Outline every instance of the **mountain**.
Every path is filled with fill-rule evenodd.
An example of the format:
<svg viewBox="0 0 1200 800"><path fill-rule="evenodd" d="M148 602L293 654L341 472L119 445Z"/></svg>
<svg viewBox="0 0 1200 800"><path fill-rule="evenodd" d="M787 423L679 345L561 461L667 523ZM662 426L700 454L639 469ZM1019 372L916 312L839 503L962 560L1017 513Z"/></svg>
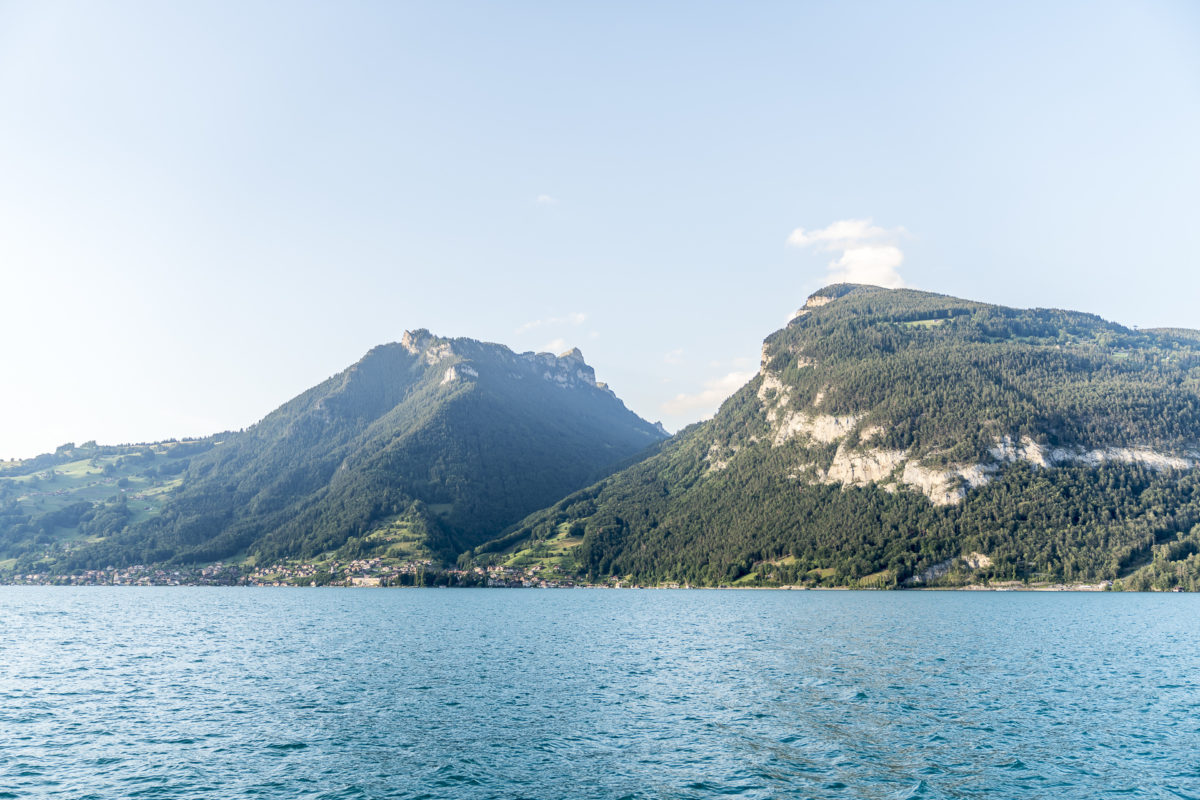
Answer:
<svg viewBox="0 0 1200 800"><path fill-rule="evenodd" d="M260 563L314 556L337 548L348 559L382 554L449 559L499 532L528 513L586 485L667 435L634 414L596 377L577 349L557 356L547 353L515 353L503 346L463 338L445 339L420 330L406 333L401 342L376 347L353 366L291 400L245 431L223 435L189 458L175 488L164 494L153 517L118 511L124 522L55 552L49 562L51 570L93 569L112 564L197 563L248 556ZM124 494L109 503L116 510L129 506ZM53 519L49 528L79 520Z"/></svg>
<svg viewBox="0 0 1200 800"><path fill-rule="evenodd" d="M477 563L544 566L545 571L642 582L887 586L1009 581L1076 582L1122 579L1121 586L1200 586L1200 332L1180 330L1132 330L1088 314L1049 309L1011 309L924 292L842 284L816 291L788 325L765 339L759 373L723 404L713 419L684 429L653 455L527 518L501 538L473 550Z"/></svg>

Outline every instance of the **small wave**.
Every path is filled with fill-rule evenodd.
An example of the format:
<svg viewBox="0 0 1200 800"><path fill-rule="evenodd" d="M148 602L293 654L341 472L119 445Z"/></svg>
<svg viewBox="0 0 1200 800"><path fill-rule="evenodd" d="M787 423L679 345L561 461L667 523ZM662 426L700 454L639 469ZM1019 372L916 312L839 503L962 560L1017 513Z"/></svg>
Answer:
<svg viewBox="0 0 1200 800"><path fill-rule="evenodd" d="M1162 786L1161 788L1168 793L1184 800L1200 800L1200 796L1193 794L1188 794L1181 791L1170 786Z"/></svg>
<svg viewBox="0 0 1200 800"><path fill-rule="evenodd" d="M927 795L929 791L929 785L923 780L919 780L913 785L902 790L891 796L896 800L911 800L915 798L923 797Z"/></svg>

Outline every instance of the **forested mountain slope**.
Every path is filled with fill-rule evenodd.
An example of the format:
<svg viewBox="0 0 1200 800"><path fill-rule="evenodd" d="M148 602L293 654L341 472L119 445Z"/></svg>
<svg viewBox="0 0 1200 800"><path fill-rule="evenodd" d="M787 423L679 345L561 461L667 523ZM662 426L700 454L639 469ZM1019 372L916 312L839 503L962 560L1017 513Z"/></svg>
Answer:
<svg viewBox="0 0 1200 800"><path fill-rule="evenodd" d="M288 402L244 432L230 434L190 460L178 486L164 499L160 513L93 541L80 543L51 555L49 569L66 570L136 563L198 563L250 554L260 562L310 556L340 547L353 556L387 542L407 542L410 554L454 557L529 513L601 477L609 469L665 437L661 429L637 417L601 383L576 349L562 355L511 352L507 347L466 339L442 339L423 330L404 334L403 341L375 348L355 365Z"/></svg>
<svg viewBox="0 0 1200 800"><path fill-rule="evenodd" d="M656 454L522 521L508 536L475 549L476 560L521 563L555 554L554 567L595 577L624 576L643 581L892 585L989 580L1093 581L1132 575L1129 581L1193 585L1200 536L1200 340L1193 330L1134 331L1089 314L1047 309L1010 309L916 291L836 284L814 294L789 325L765 339L759 373L723 405L715 418L680 432Z"/></svg>

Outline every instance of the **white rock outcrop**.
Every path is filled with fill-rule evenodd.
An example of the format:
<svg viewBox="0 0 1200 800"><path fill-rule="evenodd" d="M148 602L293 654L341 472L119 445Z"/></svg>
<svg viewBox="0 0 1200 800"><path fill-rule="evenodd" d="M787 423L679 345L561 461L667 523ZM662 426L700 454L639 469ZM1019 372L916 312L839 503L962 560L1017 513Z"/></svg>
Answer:
<svg viewBox="0 0 1200 800"><path fill-rule="evenodd" d="M404 349L411 354L416 355L420 353L432 338L428 330L424 329L419 329L414 331L405 331L401 340L401 344Z"/></svg>
<svg viewBox="0 0 1200 800"><path fill-rule="evenodd" d="M818 473L818 481L846 486L861 486L875 484L888 491L906 488L919 491L937 505L951 505L963 501L968 489L985 484L990 478L990 469L984 465L975 465L945 469L926 467L903 451L872 448L849 449L843 444L838 447L829 469Z"/></svg>
<svg viewBox="0 0 1200 800"><path fill-rule="evenodd" d="M890 478L897 467L904 463L906 457L904 451L869 450L847 450L843 445L839 445L832 463L822 476L823 482L832 483L839 483L844 486L855 485L866 485L870 483L881 483Z"/></svg>
<svg viewBox="0 0 1200 800"><path fill-rule="evenodd" d="M971 569L976 570L992 566L993 560L985 554L977 552L973 552L962 557L963 562Z"/></svg>
<svg viewBox="0 0 1200 800"><path fill-rule="evenodd" d="M612 394L607 385L596 382L594 369L585 362L579 348L574 348L557 356L548 352L528 352L520 354L517 358L539 371L541 378L563 389L581 385L598 388Z"/></svg>
<svg viewBox="0 0 1200 800"><path fill-rule="evenodd" d="M917 489L923 493L936 505L949 505L958 503L965 498L966 491L954 472L930 469L915 461L908 461L905 466L901 480L907 485Z"/></svg>
<svg viewBox="0 0 1200 800"><path fill-rule="evenodd" d="M996 442L990 453L997 461L1004 463L1024 461L1043 468L1074 463L1090 466L1098 466L1109 463L1140 464L1154 470L1184 470L1196 467L1200 461L1194 457L1187 457L1160 452L1148 447L1119 447L1088 449L1082 447L1070 448L1048 448L1035 442L1030 437L1023 437L1015 444L1010 437L1006 436Z"/></svg>
<svg viewBox="0 0 1200 800"><path fill-rule="evenodd" d="M845 437L856 427L861 418L857 415L845 415L841 416L818 414L788 408L792 398L789 388L784 385L778 375L763 368L757 396L764 409L767 421L771 424L773 446L779 446L791 439L803 435L823 443L833 443Z"/></svg>
<svg viewBox="0 0 1200 800"><path fill-rule="evenodd" d="M884 429L879 426L872 425L862 429L859 433L860 441L866 443L881 437L884 433Z"/></svg>
<svg viewBox="0 0 1200 800"><path fill-rule="evenodd" d="M788 478L851 486L874 484L888 491L906 488L919 491L937 506L961 503L969 491L987 485L1006 463L1026 462L1043 469L1068 464L1098 466L1108 463L1139 464L1155 470L1182 470L1200 467L1200 453L1191 452L1186 455L1162 453L1148 447L1072 448L1050 448L1027 436L1016 441L1007 436L996 440L989 452L992 460L971 464L928 466L908 452L869 446L884 437L885 430L876 424L860 428L866 414L829 415L816 411L826 397L825 387L817 393L810 409L792 409L793 390L783 382L780 375L766 368L771 355L764 344L757 393L768 426L771 445L777 448L798 437L824 444L839 443L831 464L823 470L813 465L799 465ZM707 455L711 471L725 468L729 457L715 446ZM814 297L806 304L806 309L830 303L830 298ZM845 440L858 429L858 448L847 447ZM800 368L814 365L794 352Z"/></svg>
<svg viewBox="0 0 1200 800"><path fill-rule="evenodd" d="M763 369L761 373L760 385L756 393L759 400L764 406L768 421L775 421L777 416L776 409L785 407L790 399L790 394L778 376L773 372Z"/></svg>
<svg viewBox="0 0 1200 800"><path fill-rule="evenodd" d="M474 377L478 377L478 373L476 369L469 364L459 363L450 366L443 375L440 385L444 385L455 382L461 379L465 376Z"/></svg>
<svg viewBox="0 0 1200 800"><path fill-rule="evenodd" d="M425 363L431 366L435 365L454 356L454 353L450 342L440 342L431 345L425 349L423 356Z"/></svg>
<svg viewBox="0 0 1200 800"><path fill-rule="evenodd" d="M980 488L990 482L1005 464L1026 461L1040 468L1048 468L1071 463L1097 467L1107 463L1140 464L1155 470L1182 470L1200 467L1200 459L1166 454L1147 448L1068 449L1062 448L1048 449L1026 438L1015 445L1010 440L998 442L991 452L996 462L936 467L926 466L906 452L867 447L851 450L840 444L831 466L819 475L821 482L841 484L845 486L875 483L886 489L903 486L920 491L936 505L954 505L964 500L969 490ZM860 440L868 442L872 428L860 432Z"/></svg>
<svg viewBox="0 0 1200 800"><path fill-rule="evenodd" d="M717 442L713 442L710 446L706 454L705 459L709 464L708 471L719 471L728 467L728 458L722 458L722 448Z"/></svg>
<svg viewBox="0 0 1200 800"><path fill-rule="evenodd" d="M835 298L824 296L818 296L814 295L807 298L804 306L794 312L789 318L789 323L794 320L809 313L814 309L832 302Z"/></svg>
<svg viewBox="0 0 1200 800"><path fill-rule="evenodd" d="M803 435L820 442L828 444L841 440L854 430L861 417L852 415L842 416L811 414L803 412L792 411L786 413L780 418L774 430L773 445L780 446L790 439Z"/></svg>
<svg viewBox="0 0 1200 800"><path fill-rule="evenodd" d="M406 331L401 340L401 345L409 353L420 357L428 365L435 365L455 355L450 342L436 339L428 330L421 329L414 331Z"/></svg>
<svg viewBox="0 0 1200 800"><path fill-rule="evenodd" d="M996 445L989 450L993 458L1000 462L1012 463L1018 461L1026 461L1041 467L1047 467L1052 466L1045 448L1028 437L1022 437L1018 443L1014 443L1009 435L997 440Z"/></svg>
<svg viewBox="0 0 1200 800"><path fill-rule="evenodd" d="M908 581L913 584L928 583L939 579L949 573L956 564L961 564L972 570L977 570L992 566L993 561L988 555L977 552L972 553L948 559L933 565Z"/></svg>

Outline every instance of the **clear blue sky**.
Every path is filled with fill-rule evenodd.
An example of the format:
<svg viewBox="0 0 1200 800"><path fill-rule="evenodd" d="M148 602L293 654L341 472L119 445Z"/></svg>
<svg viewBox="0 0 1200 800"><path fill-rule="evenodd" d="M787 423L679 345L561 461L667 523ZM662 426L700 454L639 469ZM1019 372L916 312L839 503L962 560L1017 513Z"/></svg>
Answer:
<svg viewBox="0 0 1200 800"><path fill-rule="evenodd" d="M0 371L0 457L30 456L68 440L139 441L241 428L410 327L503 342L519 350L576 346L632 409L673 429L711 413L721 397L754 372L761 340L831 276L879 275L893 283L1011 305L1077 307L1126 324L1200 327L1200 6L1192 2L837 3L287 3L0 2Z"/></svg>

